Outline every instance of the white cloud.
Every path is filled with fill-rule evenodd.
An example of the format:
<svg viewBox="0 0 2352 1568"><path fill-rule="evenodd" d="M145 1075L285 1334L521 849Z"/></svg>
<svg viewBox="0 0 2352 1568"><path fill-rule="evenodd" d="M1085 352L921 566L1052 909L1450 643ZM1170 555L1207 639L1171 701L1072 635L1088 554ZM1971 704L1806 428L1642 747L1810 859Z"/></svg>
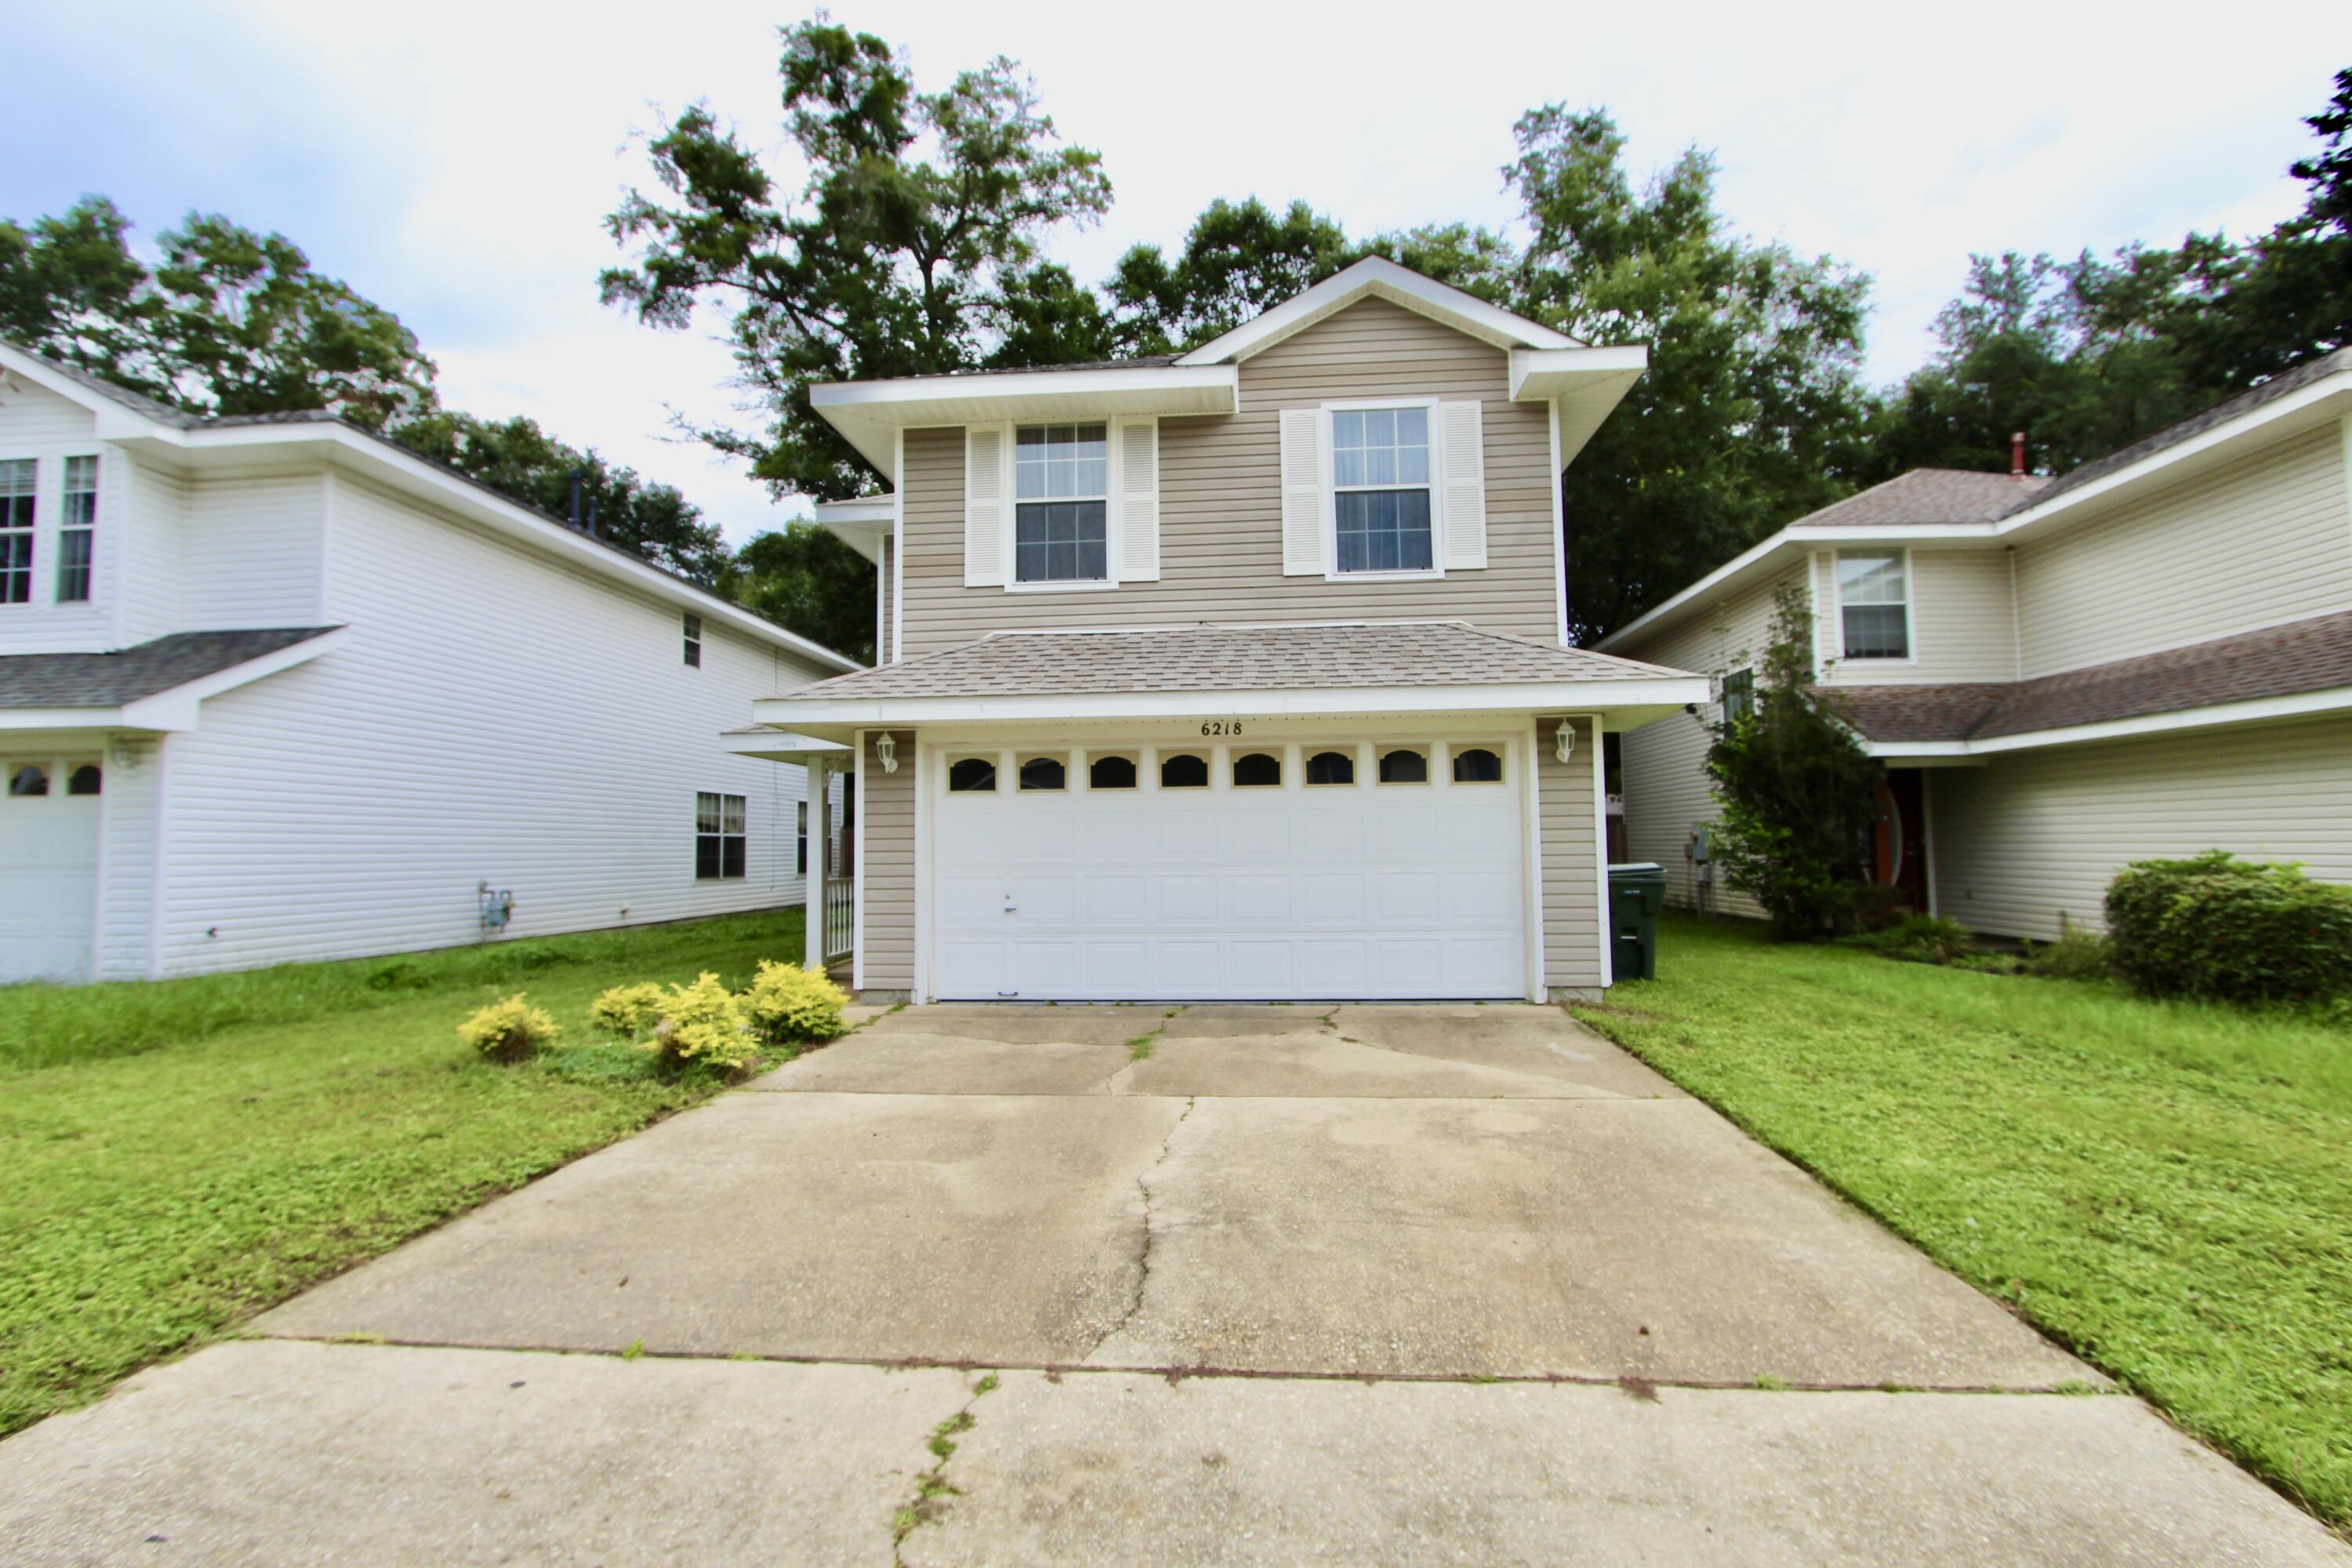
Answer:
<svg viewBox="0 0 2352 1568"><path fill-rule="evenodd" d="M2294 209L2298 191L2282 174L2352 48L2352 11L2302 0L2237 6L2227 27L2169 26L2144 6L2122 26L2112 5L2043 5L2021 21L1979 6L1674 7L1191 5L1178 11L1036 4L1012 9L926 2L835 7L841 20L905 45L926 88L1000 51L1024 61L1066 137L1103 151L1119 198L1107 226L1058 240L1057 255L1091 278L1133 241L1171 243L1212 196L1305 197L1360 231L1459 217L1500 224L1513 214L1498 178L1517 112L1547 100L1612 107L1643 172L1695 143L1720 156L1722 204L1737 227L1859 264L1878 279L1869 374L1892 381L1925 355L1927 324L1959 283L1969 250L2105 248L2136 237L2168 243L2192 226L2245 233ZM730 413L729 355L705 333L656 334L596 304L593 274L616 255L598 221L645 167L628 135L705 96L761 145L779 141L773 9L748 5L502 6L437 0L389 12L249 0L191 25L183 7L56 10L21 36L25 76L69 83L91 132L49 136L0 174L0 212L49 211L81 189L114 192L151 230L198 205L281 229L418 329L441 362L449 401L490 416L520 413L684 489L739 538L793 512L669 429L666 405L708 419Z"/></svg>

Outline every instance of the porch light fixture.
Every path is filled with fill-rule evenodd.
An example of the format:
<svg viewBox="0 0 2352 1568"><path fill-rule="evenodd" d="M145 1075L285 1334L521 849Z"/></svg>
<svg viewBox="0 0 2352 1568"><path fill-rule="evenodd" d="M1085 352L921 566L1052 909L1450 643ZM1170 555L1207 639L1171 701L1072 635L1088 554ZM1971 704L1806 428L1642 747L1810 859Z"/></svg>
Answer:
<svg viewBox="0 0 2352 1568"><path fill-rule="evenodd" d="M877 738L876 745L877 755L886 773L895 774L898 770L897 748L894 736L886 731Z"/></svg>
<svg viewBox="0 0 2352 1568"><path fill-rule="evenodd" d="M1570 721L1562 721L1556 731L1555 753L1557 761L1563 764L1570 763L1573 756L1576 743L1575 732Z"/></svg>

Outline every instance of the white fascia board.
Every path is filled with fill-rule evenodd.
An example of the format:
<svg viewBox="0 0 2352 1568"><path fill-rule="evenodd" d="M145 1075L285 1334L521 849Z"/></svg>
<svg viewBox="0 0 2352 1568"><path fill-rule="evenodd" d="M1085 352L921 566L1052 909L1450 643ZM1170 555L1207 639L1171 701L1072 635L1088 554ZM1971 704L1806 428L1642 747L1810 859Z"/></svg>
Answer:
<svg viewBox="0 0 2352 1568"><path fill-rule="evenodd" d="M895 492L882 496L814 503L815 521L860 553L869 563L879 566L882 553L882 542L895 532L898 500Z"/></svg>
<svg viewBox="0 0 2352 1568"><path fill-rule="evenodd" d="M1538 401L1573 395L1599 381L1613 381L1625 387L1645 372L1648 364L1648 347L1637 344L1594 348L1514 349L1509 353L1509 397L1515 401Z"/></svg>
<svg viewBox="0 0 2352 1568"><path fill-rule="evenodd" d="M1175 416L1232 414L1238 408L1238 373L1233 366L1141 365L1075 370L960 374L817 384L810 388L811 405L894 485L898 482L895 437L899 429L1129 416Z"/></svg>
<svg viewBox="0 0 2352 1568"><path fill-rule="evenodd" d="M1178 359L1178 366L1226 363L1249 357L1367 296L1382 298L1502 348L1570 349L1583 347L1573 339L1381 258L1367 258Z"/></svg>
<svg viewBox="0 0 2352 1568"><path fill-rule="evenodd" d="M2004 518L1997 526L2000 537L2034 532L2065 514L2104 500L2116 500L2169 480L2169 470L2185 467L2192 471L2235 456L2240 450L2323 425L2352 405L2352 373L2338 373L2247 412L2188 439L2165 447L2099 479ZM2284 423L2289 426L2284 433L2271 428Z"/></svg>
<svg viewBox="0 0 2352 1568"><path fill-rule="evenodd" d="M719 736L720 749L730 754L777 762L805 764L814 760L840 760L853 757L852 746L796 732L770 729L726 731Z"/></svg>
<svg viewBox="0 0 2352 1568"><path fill-rule="evenodd" d="M2103 741L2119 740L2352 711L2352 686L2195 708L2094 723L1967 741L1918 742L1864 742L1867 754L1892 762L1911 759L1985 758L2009 752Z"/></svg>
<svg viewBox="0 0 2352 1568"><path fill-rule="evenodd" d="M1703 677L1664 677L1463 687L1344 688L1121 694L847 699L828 700L772 698L754 701L754 717L762 723L824 738L860 728L908 728L942 725L1003 725L1190 717L1407 719L1426 714L1607 712L1617 710L1674 709L1708 700L1708 680Z"/></svg>
<svg viewBox="0 0 2352 1568"><path fill-rule="evenodd" d="M0 709L0 733L17 733L26 731L104 731L125 728L120 708Z"/></svg>

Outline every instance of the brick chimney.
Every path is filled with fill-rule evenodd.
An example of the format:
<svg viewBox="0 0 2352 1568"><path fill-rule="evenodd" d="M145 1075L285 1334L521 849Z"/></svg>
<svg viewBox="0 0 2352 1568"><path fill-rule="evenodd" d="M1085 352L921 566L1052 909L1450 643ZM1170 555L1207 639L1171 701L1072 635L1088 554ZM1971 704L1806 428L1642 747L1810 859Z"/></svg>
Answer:
<svg viewBox="0 0 2352 1568"><path fill-rule="evenodd" d="M2024 432L2019 431L2012 434L2011 468L2011 472L2012 477L2023 477L2026 473L2026 436Z"/></svg>

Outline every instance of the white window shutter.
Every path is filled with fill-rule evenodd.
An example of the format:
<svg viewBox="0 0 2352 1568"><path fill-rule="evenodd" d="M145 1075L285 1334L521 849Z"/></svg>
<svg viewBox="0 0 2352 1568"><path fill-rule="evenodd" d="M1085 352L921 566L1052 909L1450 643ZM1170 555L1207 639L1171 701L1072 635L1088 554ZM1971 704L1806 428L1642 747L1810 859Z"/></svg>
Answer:
<svg viewBox="0 0 2352 1568"><path fill-rule="evenodd" d="M1442 402L1438 406L1442 449L1444 567L1449 570L1484 568L1487 565L1483 458L1482 404L1476 400Z"/></svg>
<svg viewBox="0 0 2352 1568"><path fill-rule="evenodd" d="M1324 574L1323 521L1326 487L1322 410L1311 407L1284 409L1279 417L1283 569L1285 575Z"/></svg>
<svg viewBox="0 0 2352 1568"><path fill-rule="evenodd" d="M964 582L967 586L1003 586L1007 583L1006 538L1010 528L1005 496L1008 481L1005 431L1002 426L974 426L966 429L964 564Z"/></svg>
<svg viewBox="0 0 2352 1568"><path fill-rule="evenodd" d="M1160 577L1160 513L1157 418L1123 419L1118 426L1118 447L1117 519L1119 531L1118 581L1157 581Z"/></svg>

